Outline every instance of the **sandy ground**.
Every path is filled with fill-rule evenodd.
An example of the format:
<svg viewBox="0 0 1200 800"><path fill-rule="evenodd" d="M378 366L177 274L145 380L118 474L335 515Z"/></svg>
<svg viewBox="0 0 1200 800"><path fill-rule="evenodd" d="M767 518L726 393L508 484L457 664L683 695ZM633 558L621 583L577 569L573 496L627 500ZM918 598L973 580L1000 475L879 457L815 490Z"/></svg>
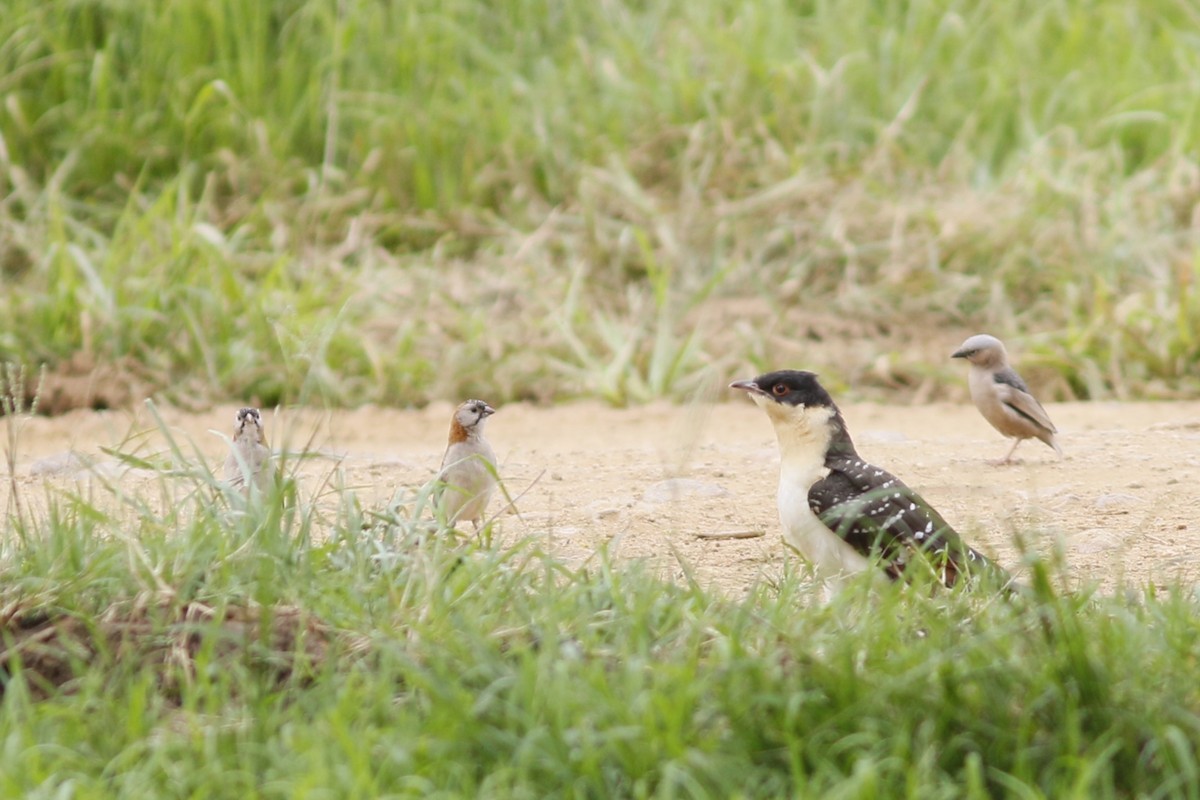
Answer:
<svg viewBox="0 0 1200 800"><path fill-rule="evenodd" d="M1103 586L1194 583L1200 576L1200 403L1067 403L1047 407L1061 431L1064 461L1039 442L1024 442L1016 453L1024 462L999 468L986 462L1006 453L1008 445L968 404L936 404L911 407L859 404L842 408L861 455L897 474L932 503L972 543L1013 569L1021 564L1013 532L1023 532L1031 549L1048 556L1061 548L1071 580ZM772 431L764 414L743 397L705 406L652 405L624 411L586 403L547 408L517 405L499 407L488 428L510 494L519 497L520 515L499 513L500 543L535 536L568 564L583 564L605 543L618 560L647 559L665 578L682 576L681 558L702 583L739 595L756 581L778 576L793 556L782 544L775 505L778 458ZM312 493L339 470L367 507L383 507L398 489L418 486L432 477L442 456L452 406L438 403L418 412L373 408L330 413L286 409L263 414L273 446L311 449L321 455L298 463L302 488ZM143 407L140 411L72 412L60 417L21 420L15 476L24 498L43 498L89 479L70 452L90 459L127 490L149 492L156 479L139 470L122 471L102 447L145 455L166 450L165 439ZM193 443L215 470L223 462L234 407L197 415L164 409L162 416L180 441ZM757 538L713 540L700 535L761 531ZM490 511L502 512L503 502L494 499Z"/></svg>

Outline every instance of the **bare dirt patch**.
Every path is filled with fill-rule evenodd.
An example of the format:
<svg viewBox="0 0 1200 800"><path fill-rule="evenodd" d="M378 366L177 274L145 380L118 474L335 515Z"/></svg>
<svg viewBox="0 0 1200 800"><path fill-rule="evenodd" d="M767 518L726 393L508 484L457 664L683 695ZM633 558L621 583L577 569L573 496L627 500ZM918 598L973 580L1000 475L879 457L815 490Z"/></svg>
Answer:
<svg viewBox="0 0 1200 800"><path fill-rule="evenodd" d="M60 687L69 686L83 663L106 659L115 662L155 664L163 688L172 699L178 699L179 683L194 681L197 657L208 635L217 641L210 657L219 661L227 659L264 670L278 683L297 678L305 679L321 665L333 637L327 626L297 608L234 605L218 610L195 601L173 607L166 597L152 606L145 603L113 606L97 619L84 619L53 608L10 606L0 610L0 676L7 677L19 661L35 698L43 699ZM6 689L0 681L0 700Z"/></svg>
<svg viewBox="0 0 1200 800"><path fill-rule="evenodd" d="M1035 551L1049 555L1061 548L1071 579L1112 588L1123 582L1164 586L1200 579L1200 403L1051 403L1047 409L1062 431L1064 461L1038 442L1024 442L1016 453L1024 462L1007 468L989 465L1009 447L967 403L912 405L851 404L842 409L862 455L899 475L931 502L972 542L1011 568L1021 563L1013 534L1021 532ZM501 406L488 426L510 493L521 494L520 515L499 515L500 543L533 536L569 564L585 564L604 545L619 560L645 559L666 577L681 577L684 563L704 583L738 595L756 581L779 575L791 555L782 545L775 508L777 453L766 416L747 401L735 400L714 405L654 405L622 410L585 402L544 409L520 404ZM383 507L398 489L418 486L432 477L441 458L452 405L443 402L418 411L371 408L340 412L285 410L264 415L273 447L309 447L321 455L298 465L302 486L313 491L338 470L367 506ZM100 447L135 449L128 436L154 427L143 411L71 412L63 417L24 419L18 453L17 482L24 496L37 498L87 479L81 457L114 474L115 464ZM191 440L215 469L224 457L226 443L213 431L228 432L236 409L227 406L201 415L167 410L163 417L182 440ZM152 431L140 440L140 453L166 449L160 432ZM158 479L135 470L119 479L128 487ZM763 530L760 538L699 538Z"/></svg>
<svg viewBox="0 0 1200 800"><path fill-rule="evenodd" d="M97 364L93 358L83 351L40 374L27 374L25 384L24 407L29 408L36 399L38 412L52 416L76 409L104 409L129 407L140 397L144 397L154 384L145 374L146 370L140 363L130 358Z"/></svg>

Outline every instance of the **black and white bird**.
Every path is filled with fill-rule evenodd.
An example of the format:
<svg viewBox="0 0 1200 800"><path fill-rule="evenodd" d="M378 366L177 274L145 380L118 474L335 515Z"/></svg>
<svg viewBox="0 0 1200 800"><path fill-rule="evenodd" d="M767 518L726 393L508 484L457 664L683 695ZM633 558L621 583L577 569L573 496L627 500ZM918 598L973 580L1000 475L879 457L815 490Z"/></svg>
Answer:
<svg viewBox="0 0 1200 800"><path fill-rule="evenodd" d="M1017 447L1024 439L1037 438L1055 450L1061 459L1063 452L1055 437L1057 430L1044 409L1032 394L1024 381L1010 365L1005 347L998 338L984 334L968 337L950 357L966 359L970 365L968 383L971 397L983 417L998 431L1005 436L1014 438L1013 446L1004 458L992 463L1009 464Z"/></svg>
<svg viewBox="0 0 1200 800"><path fill-rule="evenodd" d="M1010 581L1003 569L969 546L923 498L890 473L863 460L857 453L839 409L812 372L783 370L732 383L731 388L747 391L755 403L765 410L774 427L780 450L780 471L777 501L785 541L811 563L818 578L836 591L850 575L878 567L891 578L911 577L919 569L931 570L936 579L948 587L972 575L985 574L1002 586Z"/></svg>
<svg viewBox="0 0 1200 800"><path fill-rule="evenodd" d="M483 434L486 421L496 410L483 400L470 399L459 405L452 416L447 445L438 477L439 483L436 495L436 502L446 523L451 526L468 519L477 531L497 482L496 455Z"/></svg>
<svg viewBox="0 0 1200 800"><path fill-rule="evenodd" d="M254 487L264 492L269 488L273 475L270 449L267 444L260 413L257 408L245 407L237 410L231 449L224 466L225 479L233 488Z"/></svg>

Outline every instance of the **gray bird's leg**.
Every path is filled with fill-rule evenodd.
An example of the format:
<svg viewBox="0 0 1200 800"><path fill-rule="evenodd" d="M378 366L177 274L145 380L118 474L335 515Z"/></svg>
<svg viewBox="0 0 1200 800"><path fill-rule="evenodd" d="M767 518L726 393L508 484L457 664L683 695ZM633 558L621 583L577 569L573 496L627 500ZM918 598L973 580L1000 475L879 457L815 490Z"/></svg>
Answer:
<svg viewBox="0 0 1200 800"><path fill-rule="evenodd" d="M1004 465L1013 463L1013 459L1012 456L1016 449L1023 440L1019 438L1015 439L1012 447L1004 458L993 462L992 463L996 465Z"/></svg>

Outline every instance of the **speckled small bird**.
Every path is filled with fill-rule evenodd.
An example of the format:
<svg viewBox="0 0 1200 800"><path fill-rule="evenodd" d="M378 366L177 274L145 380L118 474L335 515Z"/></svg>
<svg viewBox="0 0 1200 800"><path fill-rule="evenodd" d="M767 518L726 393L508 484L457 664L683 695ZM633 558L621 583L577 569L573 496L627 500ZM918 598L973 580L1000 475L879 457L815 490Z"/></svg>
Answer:
<svg viewBox="0 0 1200 800"><path fill-rule="evenodd" d="M965 543L952 527L921 497L892 474L863 460L857 452L838 408L812 372L783 370L732 383L730 387L746 391L757 405L765 410L773 425L781 454L777 502L785 540L813 566L817 578L836 591L851 575L869 570L875 563L891 578L901 578L918 563L930 567L938 580L948 586L971 574L986 573L1001 586L1009 582L1006 572Z"/></svg>
<svg viewBox="0 0 1200 800"><path fill-rule="evenodd" d="M237 411L231 450L224 466L225 477L229 484L236 488L255 486L263 492L269 488L272 479L271 452L267 444L259 409L245 406Z"/></svg>
<svg viewBox="0 0 1200 800"><path fill-rule="evenodd" d="M451 526L468 519L477 531L497 482L495 453L483 435L485 422L495 411L487 402L471 399L462 403L456 410L451 420L447 447L438 477L440 484L437 490L436 499L445 522Z"/></svg>
<svg viewBox="0 0 1200 800"><path fill-rule="evenodd" d="M950 357L966 359L970 365L968 380L970 394L975 405L986 420L1004 436L1014 438L1013 446L1005 457L992 463L1009 464L1017 447L1024 439L1037 438L1055 450L1061 459L1063 452L1055 437L1057 430L1044 409L1032 394L1024 381L1009 364L1005 347L999 339L984 333L968 337Z"/></svg>

